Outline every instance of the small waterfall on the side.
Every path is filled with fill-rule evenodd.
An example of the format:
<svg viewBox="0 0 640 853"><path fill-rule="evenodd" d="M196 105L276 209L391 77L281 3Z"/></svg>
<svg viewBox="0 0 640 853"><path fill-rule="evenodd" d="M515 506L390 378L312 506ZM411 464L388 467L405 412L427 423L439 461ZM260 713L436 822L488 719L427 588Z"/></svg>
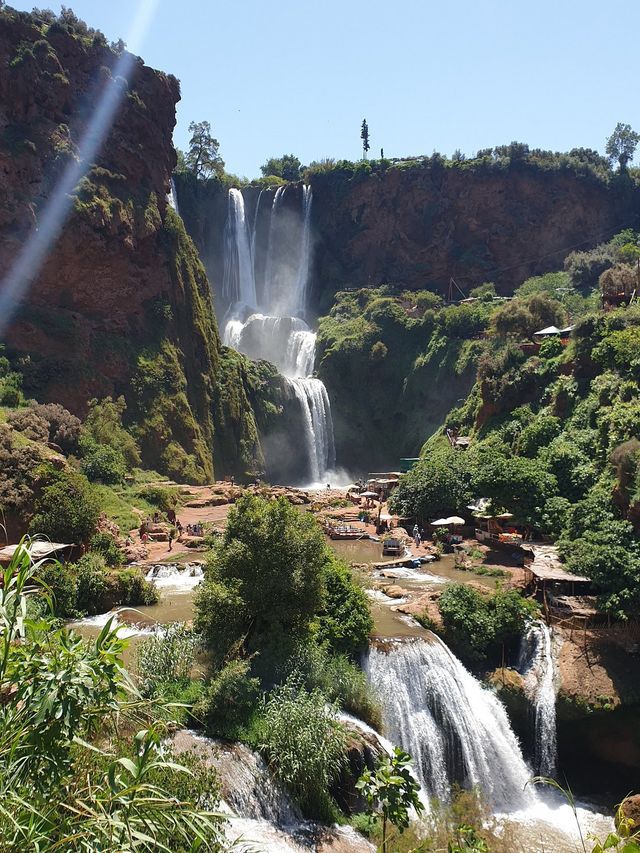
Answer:
<svg viewBox="0 0 640 853"><path fill-rule="evenodd" d="M366 664L368 676L382 703L386 735L394 742L402 745L412 757L420 780L430 795L446 801L454 784L479 789L493 809L509 812L528 808L536 803L537 794L527 783L531 776L502 704L494 694L482 686L435 635L432 639L398 643L388 650L371 647Z"/></svg>
<svg viewBox="0 0 640 853"><path fill-rule="evenodd" d="M335 467L335 452L330 405L326 389L320 380L313 377L316 337L301 317L307 312L308 284L312 253L311 221L312 189L304 184L300 212L291 211L290 196L284 209L286 186L279 187L274 194L269 215L266 258L261 282L256 278L256 249L259 210L264 190L259 193L250 230L248 225L242 193L236 189L229 190L228 214L224 236L224 266L222 296L229 308L224 321L223 342L254 359L265 359L273 363L285 378L299 409L304 434L302 443L292 442L293 446L301 445L305 451L309 478L314 483L326 482L327 473Z"/></svg>
<svg viewBox="0 0 640 853"><path fill-rule="evenodd" d="M532 621L523 637L518 668L524 678L525 691L532 707L534 721L535 755L535 767L538 774L545 777L554 778L556 771L557 757L556 706L556 693L554 679L555 670L553 658L551 630L543 621Z"/></svg>
<svg viewBox="0 0 640 853"><path fill-rule="evenodd" d="M171 207L179 214L177 195L175 184L173 177L171 177L170 191L167 196L167 201L170 207Z"/></svg>

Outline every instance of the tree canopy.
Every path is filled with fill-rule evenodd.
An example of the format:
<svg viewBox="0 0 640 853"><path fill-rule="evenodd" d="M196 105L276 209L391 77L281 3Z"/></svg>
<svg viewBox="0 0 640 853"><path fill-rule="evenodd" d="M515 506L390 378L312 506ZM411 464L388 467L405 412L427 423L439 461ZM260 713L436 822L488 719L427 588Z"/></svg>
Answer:
<svg viewBox="0 0 640 853"><path fill-rule="evenodd" d="M626 171L628 164L633 158L637 146L640 141L640 134L632 129L629 124L618 123L611 136L607 139L606 146L606 153L609 159L610 163L617 161L621 171Z"/></svg>
<svg viewBox="0 0 640 853"><path fill-rule="evenodd" d="M293 154L284 154L280 157L274 157L270 158L260 167L263 177L274 176L281 178L288 181L295 181L300 180L302 170L301 161Z"/></svg>
<svg viewBox="0 0 640 853"><path fill-rule="evenodd" d="M219 142L211 135L211 124L207 121L191 122L188 129L191 134L188 150L183 158L186 169L192 172L198 178L207 179L224 172L224 162L219 154Z"/></svg>

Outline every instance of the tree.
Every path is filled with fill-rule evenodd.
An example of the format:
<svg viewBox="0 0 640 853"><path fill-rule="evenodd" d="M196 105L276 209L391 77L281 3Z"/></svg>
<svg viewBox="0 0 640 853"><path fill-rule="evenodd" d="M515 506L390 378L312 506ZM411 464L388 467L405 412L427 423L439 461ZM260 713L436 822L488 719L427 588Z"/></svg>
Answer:
<svg viewBox="0 0 640 853"><path fill-rule="evenodd" d="M447 448L424 457L414 468L402 477L390 500L391 510L403 517L408 518L416 516L423 520L431 519L439 515L456 513L473 498L471 486L472 477L468 454Z"/></svg>
<svg viewBox="0 0 640 853"><path fill-rule="evenodd" d="M361 792L367 803L368 811L375 821L382 819L382 836L381 853L387 853L388 845L387 831L389 822L401 833L408 827L410 809L420 812L425 808L418 795L420 787L410 770L410 756L401 749L396 747L392 756L384 754L379 758L374 771L366 769L356 784L356 788Z"/></svg>
<svg viewBox="0 0 640 853"><path fill-rule="evenodd" d="M535 527L542 526L543 511L546 500L559 494L556 477L549 473L544 464L540 460L523 457L508 457L498 456L486 458L483 465L478 468L475 480L476 492L491 499L496 507L506 509L513 513L517 520Z"/></svg>
<svg viewBox="0 0 640 853"><path fill-rule="evenodd" d="M208 179L215 175L221 175L224 170L224 162L219 154L219 141L211 136L211 127L208 121L197 122L190 122L189 131L192 135L189 144L189 148L185 157L186 168L194 174L197 178Z"/></svg>
<svg viewBox="0 0 640 853"><path fill-rule="evenodd" d="M365 117L362 122L360 135L362 140L363 148L363 159L366 160L370 147L369 134L369 130L367 122Z"/></svg>
<svg viewBox="0 0 640 853"><path fill-rule="evenodd" d="M640 141L640 134L633 130L629 124L618 123L613 133L607 140L605 150L611 164L617 159L621 173L626 171L628 164L633 158L637 146Z"/></svg>
<svg viewBox="0 0 640 853"><path fill-rule="evenodd" d="M321 611L323 604L326 565L328 560L322 531L315 519L298 511L284 498L268 501L253 495L244 495L229 513L228 524L219 547L214 550L208 564L206 580L197 595L195 605L195 628L204 635L206 644L220 660L234 647L250 654L260 651L264 656L284 657L289 653L291 644L306 634L315 615Z"/></svg>
<svg viewBox="0 0 640 853"><path fill-rule="evenodd" d="M35 504L35 513L30 524L30 531L48 536L53 542L82 544L86 543L95 532L100 509L97 497L85 476L71 470L64 470L56 473L52 483L43 489Z"/></svg>
<svg viewBox="0 0 640 853"><path fill-rule="evenodd" d="M275 176L288 181L296 181L300 179L301 175L301 161L293 154L285 154L278 158L270 158L260 167L263 177Z"/></svg>

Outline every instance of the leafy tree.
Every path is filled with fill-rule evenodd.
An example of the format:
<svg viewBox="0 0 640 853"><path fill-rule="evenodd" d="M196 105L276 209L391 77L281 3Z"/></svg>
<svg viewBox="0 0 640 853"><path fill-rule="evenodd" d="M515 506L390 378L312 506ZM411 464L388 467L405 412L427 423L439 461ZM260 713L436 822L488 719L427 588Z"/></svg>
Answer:
<svg viewBox="0 0 640 853"><path fill-rule="evenodd" d="M293 154L285 154L278 158L270 158L260 168L264 177L271 176L275 176L287 181L300 181L302 168L300 160Z"/></svg>
<svg viewBox="0 0 640 853"><path fill-rule="evenodd" d="M315 519L300 513L284 498L268 501L252 495L244 495L230 511L227 526L219 546L214 549L208 563L206 578L195 599L195 628L203 634L206 644L221 660L234 645L251 653L260 652L279 656L285 653L292 642L306 634L315 615L322 609L327 555L322 532Z"/></svg>
<svg viewBox="0 0 640 853"><path fill-rule="evenodd" d="M107 484L117 484L123 481L127 471L127 467L123 455L113 447L106 445L97 445L90 450L82 461L81 467L82 471L91 482L98 481Z"/></svg>
<svg viewBox="0 0 640 853"><path fill-rule="evenodd" d="M607 140L605 150L611 164L617 160L621 173L627 170L628 164L633 158L637 146L640 141L640 134L633 130L629 124L618 123L611 136Z"/></svg>
<svg viewBox="0 0 640 853"><path fill-rule="evenodd" d="M383 755L378 760L374 771L366 769L356 783L356 787L362 794L367 804L368 811L375 821L380 820L382 825L382 836L381 853L387 853L389 840L388 835L388 824L392 825L401 833L409 826L410 809L415 810L418 814L425 808L419 796L420 786L410 771L410 756L397 746L392 755Z"/></svg>
<svg viewBox="0 0 640 853"><path fill-rule="evenodd" d="M238 738L255 707L260 693L260 683L258 679L250 676L250 662L246 660L232 660L227 663L215 674L207 685L202 696L194 709L196 718L203 720L209 734L233 740Z"/></svg>
<svg viewBox="0 0 640 853"><path fill-rule="evenodd" d="M191 122L189 126L190 137L189 147L184 159L186 168L198 178L207 180L215 175L221 176L224 171L224 162L219 154L219 141L211 136L211 127L208 121Z"/></svg>
<svg viewBox="0 0 640 853"><path fill-rule="evenodd" d="M139 465L141 460L139 448L135 440L123 425L123 417L127 407L123 396L115 400L110 397L106 397L101 401L94 399L90 401L88 414L84 423L80 440L81 450L86 457L96 450L96 444L110 447L122 456L128 467Z"/></svg>
<svg viewBox="0 0 640 853"><path fill-rule="evenodd" d="M354 582L350 568L335 558L327 560L324 572L325 580L325 591L324 603L317 621L316 637L321 642L327 642L332 650L354 656L367 647L373 624L366 595L363 589Z"/></svg>
<svg viewBox="0 0 640 853"><path fill-rule="evenodd" d="M48 440L60 446L65 453L73 453L77 451L81 430L81 421L62 406L56 403L40 404L33 401L29 404L32 410L48 424Z"/></svg>
<svg viewBox="0 0 640 853"><path fill-rule="evenodd" d="M477 469L475 483L477 493L490 498L496 507L504 508L513 513L517 520L535 527L541 527L544 506L547 499L558 494L558 485L555 476L549 473L541 460L516 457L508 458L497 456L487 458L485 464Z"/></svg>
<svg viewBox="0 0 640 853"><path fill-rule="evenodd" d="M99 502L90 484L84 475L66 469L55 473L51 482L42 491L35 503L33 516L30 523L30 530L34 533L41 533L56 542L82 544L87 543L95 531L100 510Z"/></svg>
<svg viewBox="0 0 640 853"><path fill-rule="evenodd" d="M362 122L361 128L361 132L360 136L362 141L363 151L363 159L366 160L370 149L370 143L369 130L367 122L365 117Z"/></svg>
<svg viewBox="0 0 640 853"><path fill-rule="evenodd" d="M99 553L87 553L80 558L75 567L77 576L77 591L76 608L83 614L95 615L108 609L107 597L110 587L109 579L104 558Z"/></svg>
<svg viewBox="0 0 640 853"><path fill-rule="evenodd" d="M392 494L389 505L392 511L405 518L417 516L424 520L432 519L439 515L445 515L460 511L460 507L468 504L472 497L472 473L469 455L450 449L434 452L424 457L406 474L401 478L398 486Z"/></svg>

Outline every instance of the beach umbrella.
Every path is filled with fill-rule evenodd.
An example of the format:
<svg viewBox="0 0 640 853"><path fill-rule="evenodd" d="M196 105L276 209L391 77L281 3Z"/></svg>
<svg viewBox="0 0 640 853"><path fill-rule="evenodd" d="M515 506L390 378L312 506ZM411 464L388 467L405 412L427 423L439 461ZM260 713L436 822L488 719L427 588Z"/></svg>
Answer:
<svg viewBox="0 0 640 853"><path fill-rule="evenodd" d="M444 520L449 524L453 526L460 525L465 525L465 520L458 516L452 516Z"/></svg>
<svg viewBox="0 0 640 853"><path fill-rule="evenodd" d="M451 521L447 518L441 518L431 522L432 526L448 526L450 522Z"/></svg>
<svg viewBox="0 0 640 853"><path fill-rule="evenodd" d="M379 495L375 492L369 491L364 491L366 492L362 492L360 496L362 497L369 498L377 498L378 496Z"/></svg>

